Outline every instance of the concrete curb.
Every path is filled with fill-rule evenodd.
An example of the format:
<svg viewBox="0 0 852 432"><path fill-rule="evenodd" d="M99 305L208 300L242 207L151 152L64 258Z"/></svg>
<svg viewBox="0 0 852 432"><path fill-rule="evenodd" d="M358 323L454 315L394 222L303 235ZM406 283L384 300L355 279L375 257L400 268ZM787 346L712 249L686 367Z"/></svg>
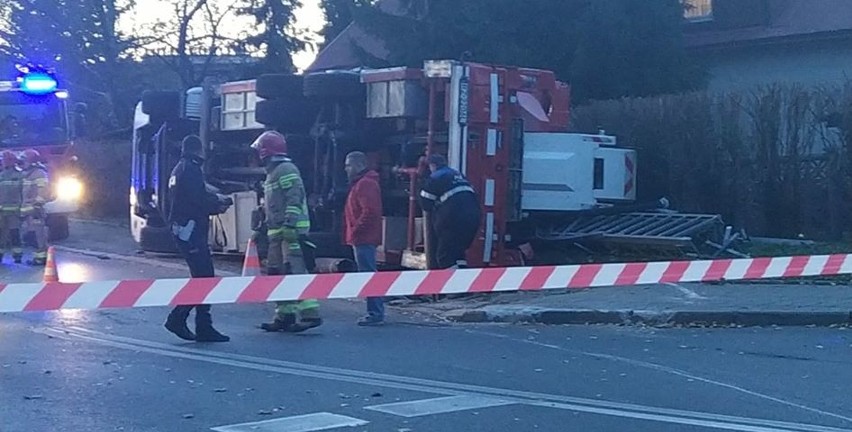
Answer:
<svg viewBox="0 0 852 432"><path fill-rule="evenodd" d="M451 321L467 323L533 323L555 325L583 325L587 324L642 325L659 327L678 326L740 326L744 327L767 326L818 326L823 327L852 325L852 312L801 311L658 311L622 310L553 309L528 307L492 307L473 310L459 310L445 313L444 317Z"/></svg>

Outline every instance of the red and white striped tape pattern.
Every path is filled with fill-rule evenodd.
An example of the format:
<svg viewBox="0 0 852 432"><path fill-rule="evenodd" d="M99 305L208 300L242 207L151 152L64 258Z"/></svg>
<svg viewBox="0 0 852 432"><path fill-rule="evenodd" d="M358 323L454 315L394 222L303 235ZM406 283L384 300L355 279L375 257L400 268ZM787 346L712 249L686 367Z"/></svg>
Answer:
<svg viewBox="0 0 852 432"><path fill-rule="evenodd" d="M76 283L37 283L0 285L0 313L65 309L97 309L172 306L182 304L235 304L306 299L333 299L396 296L544 290L554 289L644 285L663 283L683 283L728 280L750 280L852 274L852 254L782 257L707 261L682 261L616 264L589 264L579 265L392 272L214 278L111 281Z"/></svg>

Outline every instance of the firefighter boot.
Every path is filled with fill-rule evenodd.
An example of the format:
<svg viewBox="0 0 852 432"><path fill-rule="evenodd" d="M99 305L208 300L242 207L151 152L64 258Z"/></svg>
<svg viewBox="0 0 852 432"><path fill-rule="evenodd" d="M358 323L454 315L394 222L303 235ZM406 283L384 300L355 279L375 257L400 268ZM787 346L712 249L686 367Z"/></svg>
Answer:
<svg viewBox="0 0 852 432"><path fill-rule="evenodd" d="M14 247L12 250L12 254L13 260L15 264L21 264L23 259L23 250L19 247Z"/></svg>
<svg viewBox="0 0 852 432"><path fill-rule="evenodd" d="M300 310L300 322L289 331L293 332L301 332L321 326L323 322L319 312L319 304L317 300L305 300L300 302L298 306Z"/></svg>
<svg viewBox="0 0 852 432"><path fill-rule="evenodd" d="M220 333L212 325L212 317L210 311L211 305L200 305L196 307L196 314L195 318L196 324L196 342L226 342L231 341L229 337Z"/></svg>
<svg viewBox="0 0 852 432"><path fill-rule="evenodd" d="M260 328L268 332L272 332L289 331L296 323L296 313L287 313L285 314L276 314L276 315L272 323L264 323L260 325Z"/></svg>
<svg viewBox="0 0 852 432"><path fill-rule="evenodd" d="M165 328L181 339L189 341L193 341L196 340L196 336L188 327L186 321L191 310L191 306L176 306L169 315L165 324Z"/></svg>

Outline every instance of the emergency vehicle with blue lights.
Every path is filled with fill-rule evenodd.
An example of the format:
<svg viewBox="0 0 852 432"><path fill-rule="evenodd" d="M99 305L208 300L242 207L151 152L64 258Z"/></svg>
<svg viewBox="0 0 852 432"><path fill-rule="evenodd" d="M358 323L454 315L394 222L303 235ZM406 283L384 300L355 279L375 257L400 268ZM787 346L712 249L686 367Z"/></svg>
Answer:
<svg viewBox="0 0 852 432"><path fill-rule="evenodd" d="M0 150L10 150L19 154L28 149L34 149L39 152L48 171L53 199L45 205L50 236L54 241L65 238L69 235L68 216L78 210L83 195L84 187L77 173L74 141L82 136L85 105L79 104L71 106L68 91L60 87L59 81L52 70L38 66L18 65L14 80L0 81Z"/></svg>

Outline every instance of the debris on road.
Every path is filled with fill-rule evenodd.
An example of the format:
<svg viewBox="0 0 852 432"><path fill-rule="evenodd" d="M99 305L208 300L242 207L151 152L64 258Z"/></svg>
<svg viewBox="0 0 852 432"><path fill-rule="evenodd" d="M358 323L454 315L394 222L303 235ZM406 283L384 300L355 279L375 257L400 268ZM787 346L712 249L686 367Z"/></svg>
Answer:
<svg viewBox="0 0 852 432"><path fill-rule="evenodd" d="M24 398L26 400L40 400L44 398L42 395L25 395Z"/></svg>

